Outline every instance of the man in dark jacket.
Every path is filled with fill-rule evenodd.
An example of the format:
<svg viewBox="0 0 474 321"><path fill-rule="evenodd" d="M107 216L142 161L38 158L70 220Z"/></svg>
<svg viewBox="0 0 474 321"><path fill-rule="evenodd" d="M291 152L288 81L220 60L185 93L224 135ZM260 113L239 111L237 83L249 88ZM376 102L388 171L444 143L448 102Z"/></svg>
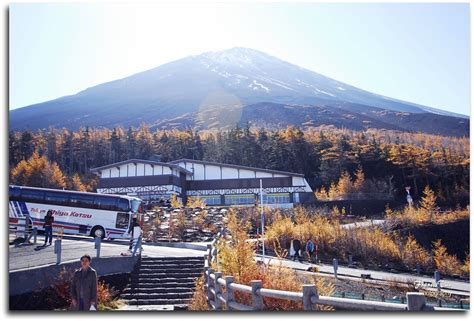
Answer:
<svg viewBox="0 0 474 321"><path fill-rule="evenodd" d="M90 266L91 258L89 255L86 254L81 257L81 268L76 270L74 273L71 286L72 310L81 311L89 311L93 305L96 310L97 298L97 274L95 270Z"/></svg>
<svg viewBox="0 0 474 321"><path fill-rule="evenodd" d="M52 231L54 219L53 215L51 210L48 210L46 215L44 219L44 223L43 225L45 232L45 239L44 246L46 246L49 239L49 245L53 244L52 243Z"/></svg>
<svg viewBox="0 0 474 321"><path fill-rule="evenodd" d="M294 262L296 259L297 256L298 258L298 260L301 261L300 251L302 247L301 242L300 240L296 239L294 240L293 241L293 246L295 253L294 257L293 258Z"/></svg>

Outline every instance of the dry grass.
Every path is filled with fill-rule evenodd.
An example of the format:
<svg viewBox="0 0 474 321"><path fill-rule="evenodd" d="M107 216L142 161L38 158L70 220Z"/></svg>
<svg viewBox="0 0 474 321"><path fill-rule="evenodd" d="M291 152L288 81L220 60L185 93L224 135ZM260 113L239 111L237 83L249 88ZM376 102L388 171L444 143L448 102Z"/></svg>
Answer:
<svg viewBox="0 0 474 321"><path fill-rule="evenodd" d="M208 311L209 309L209 305L207 300L207 296L204 287L204 276L202 276L196 280L196 289L193 295L193 297L189 306L188 305L188 310L193 311Z"/></svg>
<svg viewBox="0 0 474 321"><path fill-rule="evenodd" d="M405 227L409 227L430 224L444 224L470 218L469 208L462 209L460 208L444 211L440 211L436 204L437 198L435 193L427 186L426 186L423 192L423 196L418 206L408 206L399 211L394 211L388 208L386 211L386 218L394 223Z"/></svg>
<svg viewBox="0 0 474 321"><path fill-rule="evenodd" d="M248 236L247 232L250 227L249 222L237 218L235 211L231 210L228 217L228 229L230 233L230 240L222 239L218 242L219 255L218 264L213 262L213 268L222 272L223 275L230 275L234 276L234 282L247 285L253 280L261 280L264 288L276 289L299 292L302 292L302 282L298 277L295 271L281 265L257 265L254 258L256 255L252 244L247 242ZM264 298L265 310L303 310L302 303L268 298ZM191 304L191 309L196 310L208 310L206 295L203 288L204 284L202 278L197 281L197 288ZM316 286L320 295L330 295L334 292L334 288L331 284L317 278L312 280ZM252 304L251 295L237 291L234 291L235 300L240 303L248 305ZM322 309L330 309L330 307L319 307ZM286 255L283 250L281 255Z"/></svg>
<svg viewBox="0 0 474 321"><path fill-rule="evenodd" d="M266 236L268 238L270 246L276 251L281 251L281 248L289 248L291 239L299 239L304 242L309 239L316 240L318 244L318 254L324 254L328 256L334 256L345 259L349 253L358 257L362 262L366 259L374 260L374 258L381 263L385 263L392 260L397 260L401 257L398 245L392 237L388 234L383 232L380 228L348 229L343 229L338 220L319 215L315 215L311 217L307 214L300 213L294 219L280 215L267 227ZM304 208L297 211L304 211Z"/></svg>
<svg viewBox="0 0 474 321"><path fill-rule="evenodd" d="M352 229L344 229L337 218L316 214L310 217L303 208L295 209L293 217L282 215L278 212L272 219L272 223L267 226L266 235L269 245L280 257L289 248L291 239L300 239L304 243L307 239L317 240L319 257L336 257L346 261L348 254L352 254L354 259L364 264L373 264L393 266L398 266L402 265L410 269L415 269L418 262L423 270L433 272L436 268L446 275L456 275L469 276L469 256L464 263L459 261L456 257L448 254L445 247L439 245L434 247L433 254L438 263L430 259L430 252L419 245L413 237L403 238L392 232L387 232L379 227L368 227ZM430 219L425 210L406 209L413 212L413 218L422 215L423 219ZM433 214L432 219L439 222L438 216Z"/></svg>

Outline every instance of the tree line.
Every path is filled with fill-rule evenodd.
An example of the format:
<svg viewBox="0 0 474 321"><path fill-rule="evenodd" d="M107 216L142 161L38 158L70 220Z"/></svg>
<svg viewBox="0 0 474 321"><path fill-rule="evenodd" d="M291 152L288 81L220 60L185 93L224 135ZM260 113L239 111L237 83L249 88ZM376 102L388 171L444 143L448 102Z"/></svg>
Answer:
<svg viewBox="0 0 474 321"><path fill-rule="evenodd" d="M440 201L454 205L462 199L469 198L469 138L460 138L372 129L363 131L354 131L325 126L303 130L295 127L273 130L253 128L249 125L228 130L169 130L153 129L144 124L137 128L83 128L77 131L53 128L35 131L28 130L9 133L9 163L11 170L12 183L22 183L18 167L22 161L23 169L33 156L49 162L58 176L58 170L64 175L66 187L78 185L82 179L90 189L94 189L94 177L88 171L92 168L132 158L167 161L183 158L211 161L303 173L314 191L329 191L339 180L356 182L362 176L374 186L390 186L390 193L397 198L406 195L405 186L411 186L412 195L417 198L428 184L436 193Z"/></svg>

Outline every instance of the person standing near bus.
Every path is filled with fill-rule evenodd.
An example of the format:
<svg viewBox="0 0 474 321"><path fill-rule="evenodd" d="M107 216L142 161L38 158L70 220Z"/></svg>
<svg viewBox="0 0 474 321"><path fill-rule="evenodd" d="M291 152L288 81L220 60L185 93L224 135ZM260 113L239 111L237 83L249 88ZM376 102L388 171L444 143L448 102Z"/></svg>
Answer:
<svg viewBox="0 0 474 321"><path fill-rule="evenodd" d="M141 236L141 229L136 217L134 217L130 225L128 232L130 234L130 238L129 249L131 251L133 247L133 244L139 239L137 238Z"/></svg>
<svg viewBox="0 0 474 321"><path fill-rule="evenodd" d="M76 270L74 273L71 286L71 293L72 303L71 310L82 311L96 310L97 298L97 272L90 266L91 258L87 253L80 258L81 268Z"/></svg>
<svg viewBox="0 0 474 321"><path fill-rule="evenodd" d="M308 239L307 243L306 244L306 250L310 264L312 262L312 258L315 250L315 245L311 239Z"/></svg>
<svg viewBox="0 0 474 321"><path fill-rule="evenodd" d="M52 245L52 233L54 218L51 210L48 210L46 215L44 219L44 223L43 225L45 233L45 239L44 246L46 246L49 239L49 245Z"/></svg>

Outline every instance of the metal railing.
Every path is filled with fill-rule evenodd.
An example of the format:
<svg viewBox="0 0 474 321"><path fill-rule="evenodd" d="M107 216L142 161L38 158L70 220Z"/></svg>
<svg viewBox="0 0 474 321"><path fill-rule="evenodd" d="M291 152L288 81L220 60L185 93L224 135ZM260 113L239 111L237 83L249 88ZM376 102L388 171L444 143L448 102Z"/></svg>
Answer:
<svg viewBox="0 0 474 321"><path fill-rule="evenodd" d="M434 307L427 305L425 294L418 292L410 292L406 293L406 303L395 303L363 300L325 296L320 296L314 284L302 284L302 292L297 292L263 288L261 280L252 280L249 285L235 283L233 276L223 276L222 273L211 268L211 264L218 261L218 251L215 245L219 238L223 236L223 230L217 234L215 239L208 246L208 253L204 255L205 261L205 288L209 305L214 310L231 310L246 311L265 310L264 298L269 298L278 299L296 302L302 304L304 310L316 310L318 305L329 306L342 310L375 311L462 311L457 309L453 309ZM235 292L247 293L251 295L251 305L242 304L235 300Z"/></svg>

